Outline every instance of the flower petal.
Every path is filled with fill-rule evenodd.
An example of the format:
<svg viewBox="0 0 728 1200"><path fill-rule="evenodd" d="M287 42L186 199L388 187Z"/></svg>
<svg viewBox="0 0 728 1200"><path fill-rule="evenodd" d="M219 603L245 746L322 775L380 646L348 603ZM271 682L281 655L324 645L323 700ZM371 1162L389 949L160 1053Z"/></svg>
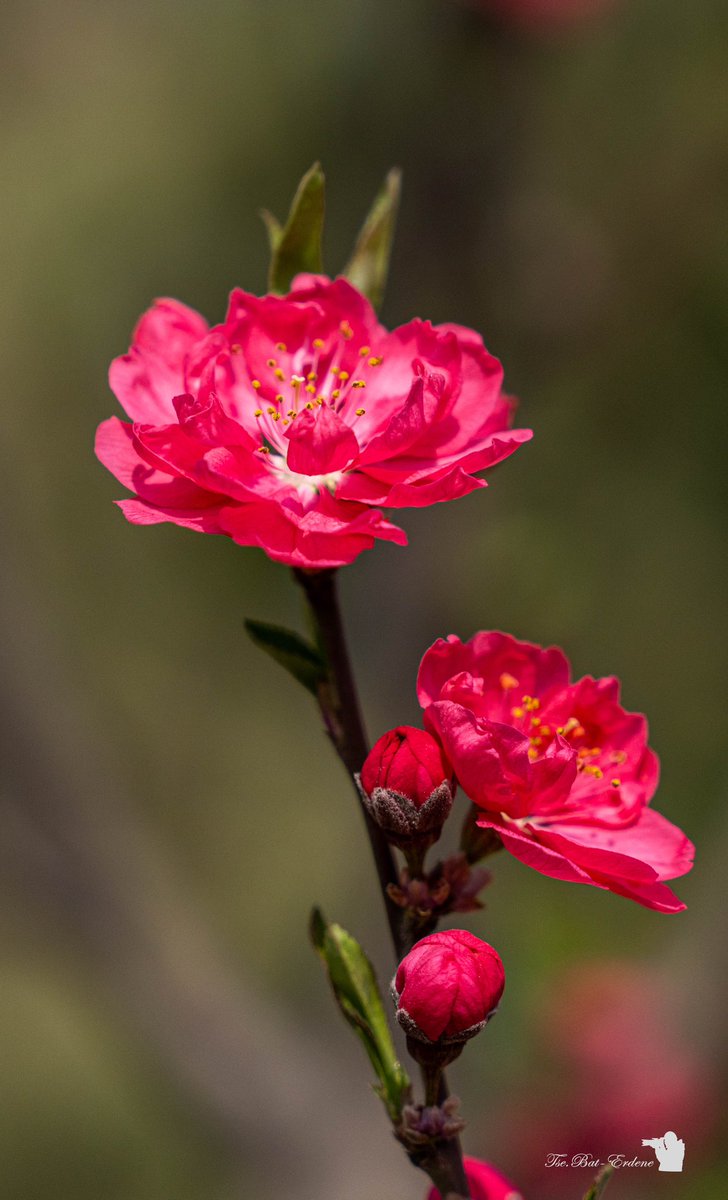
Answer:
<svg viewBox="0 0 728 1200"><path fill-rule="evenodd" d="M290 470L300 474L315 476L328 474L343 469L355 458L359 450L359 444L353 431L328 404L310 410L304 408L285 434L290 444L287 455L287 464Z"/></svg>

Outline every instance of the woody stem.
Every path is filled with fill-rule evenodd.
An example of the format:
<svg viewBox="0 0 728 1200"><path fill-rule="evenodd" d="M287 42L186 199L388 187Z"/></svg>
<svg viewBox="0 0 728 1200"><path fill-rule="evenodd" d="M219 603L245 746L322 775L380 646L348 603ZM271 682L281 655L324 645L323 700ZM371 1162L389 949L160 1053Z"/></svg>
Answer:
<svg viewBox="0 0 728 1200"><path fill-rule="evenodd" d="M327 678L319 688L317 698L325 726L336 750L350 777L360 772L369 749L360 703L351 665L338 598L336 568L313 571L294 569L294 576L304 592L314 624L317 637L327 665ZM355 785L377 872L396 958L400 960L411 948L402 919L402 911L390 898L390 885L396 887L399 881L398 870L392 850L384 834L365 809ZM469 1200L469 1192L464 1170L459 1139L452 1137L437 1143L434 1170L424 1158L416 1164L428 1172L443 1196L449 1194ZM443 1072L439 1080L437 1103L442 1104L448 1097L447 1083ZM423 1075L426 1089L429 1080Z"/></svg>

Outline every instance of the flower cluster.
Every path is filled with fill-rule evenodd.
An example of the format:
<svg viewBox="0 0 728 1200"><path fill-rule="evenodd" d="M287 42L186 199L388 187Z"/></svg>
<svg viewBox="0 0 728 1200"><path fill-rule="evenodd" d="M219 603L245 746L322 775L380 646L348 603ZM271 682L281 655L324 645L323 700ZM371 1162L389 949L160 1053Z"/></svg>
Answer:
<svg viewBox="0 0 728 1200"><path fill-rule="evenodd" d="M234 290L224 323L211 329L198 313L173 300L159 300L138 324L130 351L112 363L109 383L133 423L110 417L97 431L96 452L101 461L137 497L118 502L128 520L137 524L167 522L209 533L225 534L241 545L259 546L273 559L302 568L331 568L350 562L377 539L406 543L405 532L384 517L380 508L420 507L463 496L486 485L476 474L505 458L532 435L529 430L510 430L513 403L501 393L502 368L471 329L416 320L389 333L380 325L368 300L344 279L299 274L289 295L258 297Z"/></svg>
<svg viewBox="0 0 728 1200"><path fill-rule="evenodd" d="M663 912L677 912L685 907L664 882L690 870L694 849L685 834L648 806L658 783L658 760L647 744L647 723L643 715L626 711L619 702L619 683L615 678L571 680L569 662L558 648L545 649L498 632L481 632L466 644L454 636L436 642L423 657L418 678L418 694L427 727L440 741L462 788L481 810L477 825L495 831L506 849L527 865L553 878L596 885Z"/></svg>

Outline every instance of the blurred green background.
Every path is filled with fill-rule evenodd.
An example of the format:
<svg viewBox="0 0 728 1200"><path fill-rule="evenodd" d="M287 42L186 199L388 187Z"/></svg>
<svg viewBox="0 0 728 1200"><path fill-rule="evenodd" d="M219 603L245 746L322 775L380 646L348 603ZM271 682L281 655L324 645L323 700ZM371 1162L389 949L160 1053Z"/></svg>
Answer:
<svg viewBox="0 0 728 1200"><path fill-rule="evenodd" d="M660 1052L643 1062L639 1047L656 1020L648 1002L636 1030L617 1025L636 1110L607 1146L575 1149L636 1153L662 1113L654 1096L676 1096L669 1120L688 1145L684 1176L625 1170L612 1184L615 1200L661 1195L716 1198L728 1185L718 1153L725 1088L726 681L724 507L728 161L728 10L722 0L635 0L558 34L498 31L453 0L119 2L6 0L0 20L4 407L3 757L0 939L1 1195L20 1200L418 1200L425 1188L389 1135L359 1049L335 1012L305 930L312 902L361 937L386 981L393 968L359 815L307 698L244 639L243 616L298 623L298 596L287 571L256 552L169 526L134 529L110 503L124 492L92 457L94 426L119 408L106 387L106 369L155 295L173 295L219 321L233 285L264 291L267 255L259 208L284 215L299 175L318 157L328 174L327 264L335 273L384 174L395 162L404 168L404 201L383 319L392 326L417 315L475 326L501 360L535 440L491 475L487 493L402 516L411 547L379 546L341 573L346 613L371 734L419 718L413 686L420 655L436 636L492 627L566 647L577 673L620 674L626 706L647 712L664 771L658 806L699 843L698 869L676 887L689 911L667 918L600 891L550 881L500 855L486 910L466 922L503 952L509 985L499 1018L451 1072L471 1120L465 1146L505 1168L530 1199L581 1196L591 1172L542 1173L544 1154L564 1150L574 1106L593 1114L596 1140L609 1126L593 1064L573 1096L578 1071L563 1048L593 1017L568 991L574 970L617 958L667 1007ZM681 1059L692 1082L672 1091L659 1072Z"/></svg>

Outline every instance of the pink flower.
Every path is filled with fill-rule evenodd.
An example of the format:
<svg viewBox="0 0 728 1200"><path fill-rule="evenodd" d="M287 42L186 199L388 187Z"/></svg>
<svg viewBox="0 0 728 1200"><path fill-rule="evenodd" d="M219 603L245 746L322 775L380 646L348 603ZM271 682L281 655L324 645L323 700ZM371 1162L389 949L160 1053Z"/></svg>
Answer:
<svg viewBox="0 0 728 1200"><path fill-rule="evenodd" d="M505 986L505 978L502 960L490 945L464 930L450 930L432 934L420 940L399 965L393 985L393 991L397 1004L397 1019L411 1036L429 1042L448 1041L461 1042L479 1031L497 1007Z"/></svg>
<svg viewBox="0 0 728 1200"><path fill-rule="evenodd" d="M685 907L662 881L680 876L691 868L695 848L681 831L648 806L658 784L658 760L647 744L647 724L643 715L626 712L619 703L619 683L615 678L570 680L569 662L558 648L544 649L497 632L482 632L464 645L456 636L436 642L423 657L418 680L418 693L428 727L440 738L462 788L483 811L478 825L496 830L505 848L527 865L554 878L596 885L663 912L678 912Z"/></svg>
<svg viewBox="0 0 728 1200"><path fill-rule="evenodd" d="M170 522L204 532L226 534L239 544L259 546L273 559L303 568L335 567L350 562L378 538L406 544L405 533L384 518L379 507L419 507L463 496L486 484L474 475L504 458L530 437L530 430L509 430L513 403L501 394L502 369L474 332L454 325L434 326L418 319L389 333L380 326L368 301L343 279L299 275L288 297L256 297L234 290L224 323L211 329L198 314L173 300L159 300L138 324L130 352L112 363L109 382L133 424L110 418L97 430L96 455L136 497L118 502L129 521L139 524Z"/></svg>
<svg viewBox="0 0 728 1200"><path fill-rule="evenodd" d="M472 1200L523 1200L516 1189L502 1174L489 1164L475 1158L465 1157L463 1161L467 1180ZM426 1200L441 1200L441 1194L434 1186L427 1194Z"/></svg>

